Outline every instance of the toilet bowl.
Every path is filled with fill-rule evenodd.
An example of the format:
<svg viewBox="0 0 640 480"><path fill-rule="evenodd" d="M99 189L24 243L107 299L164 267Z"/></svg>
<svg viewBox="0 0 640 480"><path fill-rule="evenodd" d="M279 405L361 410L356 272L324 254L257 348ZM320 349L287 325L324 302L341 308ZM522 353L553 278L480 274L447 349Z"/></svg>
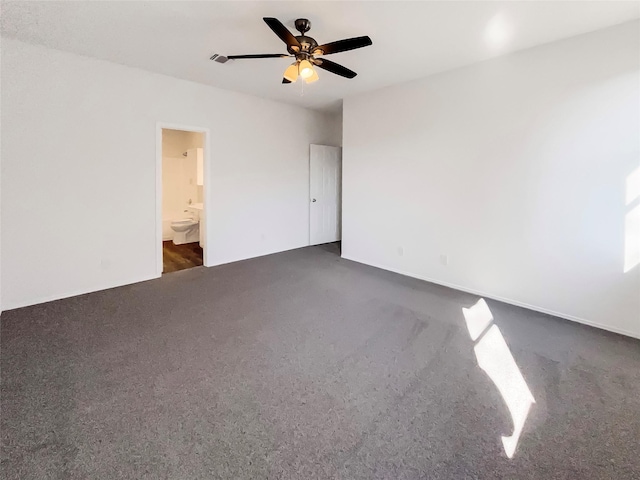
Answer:
<svg viewBox="0 0 640 480"><path fill-rule="evenodd" d="M199 241L199 221L191 218L179 219L171 222L171 228L174 232L173 243L177 245L188 243L197 242Z"/></svg>

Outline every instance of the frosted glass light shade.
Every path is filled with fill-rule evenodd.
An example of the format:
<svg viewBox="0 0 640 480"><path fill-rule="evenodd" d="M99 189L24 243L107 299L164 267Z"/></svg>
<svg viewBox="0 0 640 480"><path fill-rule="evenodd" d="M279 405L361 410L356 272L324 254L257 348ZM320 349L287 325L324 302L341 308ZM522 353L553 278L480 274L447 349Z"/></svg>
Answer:
<svg viewBox="0 0 640 480"><path fill-rule="evenodd" d="M304 79L307 84L312 83L318 80L319 78L319 77L315 69L313 69L313 74L309 77Z"/></svg>
<svg viewBox="0 0 640 480"><path fill-rule="evenodd" d="M298 68L297 63L292 63L285 71L283 77L291 82L296 82L296 81L298 77Z"/></svg>
<svg viewBox="0 0 640 480"><path fill-rule="evenodd" d="M300 76L304 79L311 78L309 77L313 76L314 72L313 68L311 64L308 60L302 60L300 63L299 68L299 72Z"/></svg>

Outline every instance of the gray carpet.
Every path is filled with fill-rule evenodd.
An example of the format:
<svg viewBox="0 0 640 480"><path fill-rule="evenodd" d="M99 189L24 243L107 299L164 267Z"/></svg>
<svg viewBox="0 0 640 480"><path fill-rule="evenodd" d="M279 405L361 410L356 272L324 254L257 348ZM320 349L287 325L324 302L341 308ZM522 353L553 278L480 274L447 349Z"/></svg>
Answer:
<svg viewBox="0 0 640 480"><path fill-rule="evenodd" d="M7 479L318 479L474 479L640 479L640 342L487 299L494 321L492 344L489 331L472 341L462 309L477 304L477 297L343 260L334 245L302 249L208 269L202 267L166 275L162 279L3 313L1 318L2 474ZM516 422L509 403L530 397L534 399L511 459L501 438L512 436ZM520 395L501 394L489 371L495 367L520 370L505 386L520 389ZM501 357L495 361L479 360L483 353Z"/></svg>

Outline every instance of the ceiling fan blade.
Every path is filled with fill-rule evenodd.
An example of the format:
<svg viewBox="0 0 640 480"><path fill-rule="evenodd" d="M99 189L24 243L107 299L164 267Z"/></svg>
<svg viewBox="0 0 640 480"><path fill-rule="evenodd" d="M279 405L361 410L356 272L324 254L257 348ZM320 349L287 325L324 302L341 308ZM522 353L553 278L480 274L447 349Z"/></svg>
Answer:
<svg viewBox="0 0 640 480"><path fill-rule="evenodd" d="M250 59L271 58L275 58L288 57L291 55L281 54L251 54L247 55L235 55L227 56L228 59Z"/></svg>
<svg viewBox="0 0 640 480"><path fill-rule="evenodd" d="M314 64L319 67L330 72L350 79L356 77L357 73L343 66L329 60L323 59L314 59Z"/></svg>
<svg viewBox="0 0 640 480"><path fill-rule="evenodd" d="M360 48L372 45L372 40L367 36L361 36L337 41L318 46L313 50L312 54L317 55L327 55Z"/></svg>
<svg viewBox="0 0 640 480"><path fill-rule="evenodd" d="M295 37L278 19L271 17L262 17L265 22L278 37L290 47L296 47L297 51L301 50L301 45Z"/></svg>
<svg viewBox="0 0 640 480"><path fill-rule="evenodd" d="M282 84L288 84L292 83L291 81L285 78L282 79Z"/></svg>

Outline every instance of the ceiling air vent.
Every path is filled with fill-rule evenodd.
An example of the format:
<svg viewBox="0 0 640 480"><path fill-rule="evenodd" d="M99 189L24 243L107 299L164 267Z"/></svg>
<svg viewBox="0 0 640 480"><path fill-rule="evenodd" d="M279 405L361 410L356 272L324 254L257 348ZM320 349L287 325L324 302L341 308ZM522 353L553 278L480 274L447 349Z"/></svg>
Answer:
<svg viewBox="0 0 640 480"><path fill-rule="evenodd" d="M213 54L209 59L219 63L226 63L229 59L225 56L217 54Z"/></svg>

